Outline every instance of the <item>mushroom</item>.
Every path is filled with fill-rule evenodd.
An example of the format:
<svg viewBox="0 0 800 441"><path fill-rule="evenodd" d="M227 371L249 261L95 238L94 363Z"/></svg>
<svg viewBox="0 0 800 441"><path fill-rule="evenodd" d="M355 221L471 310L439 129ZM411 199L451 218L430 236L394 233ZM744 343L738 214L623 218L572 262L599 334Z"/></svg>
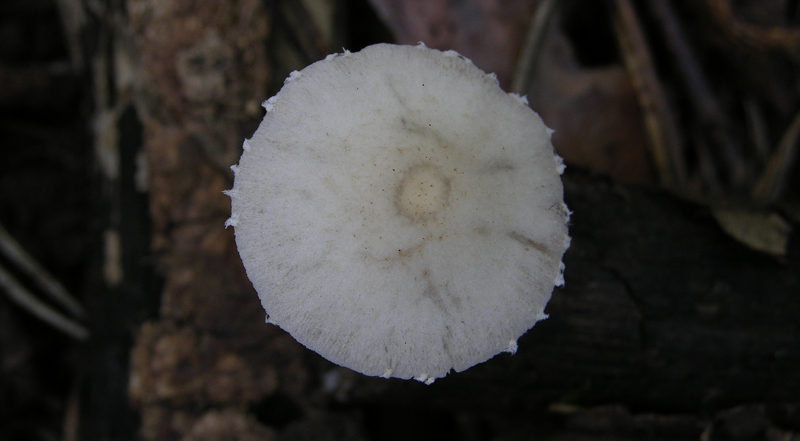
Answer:
<svg viewBox="0 0 800 441"><path fill-rule="evenodd" d="M232 214L226 225L234 226L239 254L267 313L267 322L280 326L301 343L335 363L367 375L417 380L429 384L453 370L460 372L499 353L517 351L517 339L542 318L554 286L563 284L561 257L569 245L568 218L560 175L564 168L550 141L552 133L522 97L501 91L495 76L485 73L454 51L443 52L425 47L378 44L354 53L335 54L290 75L279 93L264 103L267 113L253 137L245 142L239 165L233 167Z"/></svg>

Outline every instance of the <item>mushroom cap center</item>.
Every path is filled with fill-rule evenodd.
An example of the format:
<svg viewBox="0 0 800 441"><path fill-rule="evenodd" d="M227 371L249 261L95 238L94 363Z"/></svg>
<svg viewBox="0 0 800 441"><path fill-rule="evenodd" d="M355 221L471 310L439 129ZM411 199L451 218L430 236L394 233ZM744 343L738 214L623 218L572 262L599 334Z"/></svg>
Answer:
<svg viewBox="0 0 800 441"><path fill-rule="evenodd" d="M445 177L437 166L425 164L411 167L404 175L399 184L395 202L397 207L402 215L413 221L425 221L435 218L439 212L447 206L449 201L450 187L449 179Z"/></svg>

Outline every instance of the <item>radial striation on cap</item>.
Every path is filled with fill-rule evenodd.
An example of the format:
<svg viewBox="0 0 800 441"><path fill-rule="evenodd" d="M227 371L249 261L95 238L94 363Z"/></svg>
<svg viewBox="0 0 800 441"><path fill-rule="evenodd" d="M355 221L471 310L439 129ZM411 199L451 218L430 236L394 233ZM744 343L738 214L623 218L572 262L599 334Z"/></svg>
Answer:
<svg viewBox="0 0 800 441"><path fill-rule="evenodd" d="M367 375L413 379L429 383L453 370L462 371L501 352L515 352L517 339L541 318L554 286L563 283L561 257L569 245L568 218L560 175L563 167L550 142L551 132L521 98L503 92L494 79L454 52L442 52L424 47L380 44L355 53L333 55L291 75L280 92L264 104L269 111L253 137L248 141L235 173L231 220L241 258L271 322L288 331L295 339L331 361Z"/></svg>

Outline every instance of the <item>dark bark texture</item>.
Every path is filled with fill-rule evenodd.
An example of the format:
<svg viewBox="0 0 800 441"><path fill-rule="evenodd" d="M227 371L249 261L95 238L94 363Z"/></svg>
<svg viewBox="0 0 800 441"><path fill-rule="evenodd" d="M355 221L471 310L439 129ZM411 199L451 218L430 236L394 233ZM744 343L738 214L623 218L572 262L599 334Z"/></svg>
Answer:
<svg viewBox="0 0 800 441"><path fill-rule="evenodd" d="M553 403L592 405L617 403L638 411L659 412L710 413L746 403L762 403L779 406L800 404L800 240L792 240L786 259L778 260L752 251L722 233L707 209L660 192L614 184L569 171L565 177L566 201L573 212L570 229L572 243L564 258L566 286L555 291L546 311L551 316L521 337L517 355L503 354L468 371L446 377L430 387L376 380L359 381L350 393L361 400L398 400L407 404L420 401L448 406L514 411L541 409Z"/></svg>

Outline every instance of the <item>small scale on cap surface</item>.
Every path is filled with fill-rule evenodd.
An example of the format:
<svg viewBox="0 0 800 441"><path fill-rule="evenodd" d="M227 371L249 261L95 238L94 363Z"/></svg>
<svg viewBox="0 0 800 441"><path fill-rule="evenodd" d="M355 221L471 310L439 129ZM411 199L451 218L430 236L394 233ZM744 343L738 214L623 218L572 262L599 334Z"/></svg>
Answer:
<svg viewBox="0 0 800 441"><path fill-rule="evenodd" d="M288 331L294 338L331 361L367 375L413 379L429 383L453 370L462 371L501 352L516 352L516 339L546 315L543 311L555 285L563 284L561 258L569 244L567 225L569 215L560 178L563 167L550 142L551 131L520 97L503 92L494 79L454 52L442 52L424 47L380 44L355 53L333 55L291 75L280 92L264 104L268 112L254 136L246 142L231 192L233 214L226 225L234 225L239 253L271 322Z"/></svg>

